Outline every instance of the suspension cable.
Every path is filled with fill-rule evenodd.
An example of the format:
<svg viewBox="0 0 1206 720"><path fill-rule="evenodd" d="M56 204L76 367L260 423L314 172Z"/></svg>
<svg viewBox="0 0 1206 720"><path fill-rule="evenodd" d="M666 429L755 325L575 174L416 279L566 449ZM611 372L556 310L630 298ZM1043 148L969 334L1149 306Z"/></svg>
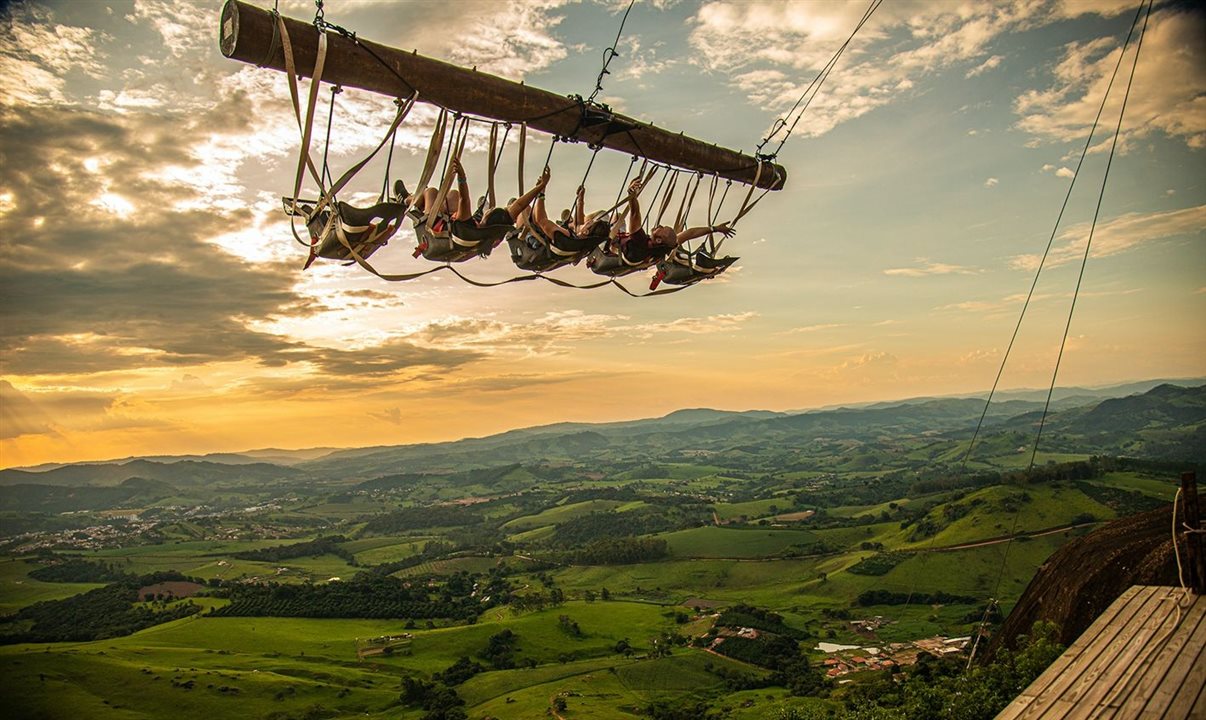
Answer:
<svg viewBox="0 0 1206 720"><path fill-rule="evenodd" d="M854 38L878 8L883 0L871 0L870 4L851 34L807 87L789 111L776 120L771 130L756 148L755 154L762 159L775 159L812 101L816 96L833 68L851 43ZM788 130L773 153L763 155L762 150L785 126ZM801 108L789 128L787 125L787 119L799 108ZM804 102L803 108L799 107ZM808 101L804 103L806 96Z"/></svg>
<svg viewBox="0 0 1206 720"><path fill-rule="evenodd" d="M1073 177L1075 183L1107 100L1112 89L1124 56L1142 16L1144 21L1137 40L1133 59L1105 169L1100 186L1097 202L1066 321L1043 410L1037 430L1026 472L1032 472L1035 464L1045 422L1049 414L1050 406L1060 367L1089 256L1096 227L1099 218L1110 171L1115 154L1143 42L1151 12L1152 0L1142 0L1134 18L1108 85L1088 140ZM974 660L975 653L992 607L999 605L999 591L1008 559L1020 511L1015 511L1009 535L1005 545L1002 562L996 577L992 596L980 625L968 661L968 669ZM1048 252L1058 228L1058 219L1047 248ZM1060 214L1061 219L1067 204L1067 196ZM1048 257L1045 251L1043 261ZM1067 192L1070 197L1072 188ZM1035 284L1038 277L1036 272Z"/></svg>
<svg viewBox="0 0 1206 720"><path fill-rule="evenodd" d="M593 104L597 96L603 89L602 83L605 76L610 74L608 67L612 59L618 56L617 47L622 35L627 18L636 0L630 0L629 6L624 12L616 38L611 47L607 48L604 52L604 60L603 65L597 77L595 88L587 100L587 104Z"/></svg>

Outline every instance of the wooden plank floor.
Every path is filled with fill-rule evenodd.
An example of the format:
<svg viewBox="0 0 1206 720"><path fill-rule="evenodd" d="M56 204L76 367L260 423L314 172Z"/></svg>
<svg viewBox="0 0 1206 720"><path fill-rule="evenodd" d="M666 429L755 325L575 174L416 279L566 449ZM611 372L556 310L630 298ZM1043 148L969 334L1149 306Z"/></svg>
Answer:
<svg viewBox="0 0 1206 720"><path fill-rule="evenodd" d="M1107 719L1206 720L1206 599L1171 587L1134 586L1121 595L1050 667L997 716L997 720Z"/></svg>

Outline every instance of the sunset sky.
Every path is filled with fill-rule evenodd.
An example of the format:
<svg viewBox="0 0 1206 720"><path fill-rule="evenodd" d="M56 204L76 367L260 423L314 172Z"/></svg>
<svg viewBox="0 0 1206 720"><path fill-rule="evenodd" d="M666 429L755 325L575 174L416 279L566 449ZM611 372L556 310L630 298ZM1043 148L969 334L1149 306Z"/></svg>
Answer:
<svg viewBox="0 0 1206 720"><path fill-rule="evenodd" d="M741 222L724 249L742 259L726 276L674 295L635 300L611 288L580 292L537 281L479 290L443 272L409 283L385 283L356 268L321 262L307 271L279 204L291 188L299 141L284 74L222 58L217 41L221 3L73 1L0 3L0 466L273 447L357 446L446 440L559 421L601 421L656 416L684 407L785 410L936 394L985 393L992 382L1138 4L1131 1L885 2L851 46L779 156L791 179ZM1206 13L1198 3L1158 2L1150 19L1060 375L1060 385L1101 385L1151 377L1206 377ZM600 99L629 115L749 153L856 25L867 2L637 0ZM589 94L627 2L616 0L476 0L401 2L326 0L326 18L373 40L565 93ZM1045 388L1050 378L1118 115L1133 44L1086 161L1002 385ZM375 146L391 121L392 99L349 90L337 102L331 150L336 174ZM417 180L435 112L420 104L400 133L392 176ZM582 145L554 154L550 203L568 207L590 154ZM604 151L590 176L588 207L611 204L630 158ZM382 271L407 272L423 268L408 228L372 259ZM462 266L468 276L487 281L516 275L505 252ZM380 160L362 172L347 199L375 199L385 170ZM475 135L465 160L475 192L486 185L483 140ZM504 198L515 193L515 144L510 144L498 176ZM526 177L535 178L549 139L533 137ZM283 14L312 19L313 2L281 0ZM557 276L582 283L595 279L585 268L565 268ZM649 283L642 274L625 281L636 291Z"/></svg>

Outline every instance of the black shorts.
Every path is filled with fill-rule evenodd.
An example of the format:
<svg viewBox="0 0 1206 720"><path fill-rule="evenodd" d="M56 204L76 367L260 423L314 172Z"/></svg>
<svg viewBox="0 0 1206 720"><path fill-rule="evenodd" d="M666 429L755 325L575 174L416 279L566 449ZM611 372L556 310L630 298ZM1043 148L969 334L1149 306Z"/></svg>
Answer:
<svg viewBox="0 0 1206 720"><path fill-rule="evenodd" d="M514 221L505 208L493 208L479 224L471 220L453 220L450 224L451 233L459 239L471 242L492 241L500 239L514 228Z"/></svg>

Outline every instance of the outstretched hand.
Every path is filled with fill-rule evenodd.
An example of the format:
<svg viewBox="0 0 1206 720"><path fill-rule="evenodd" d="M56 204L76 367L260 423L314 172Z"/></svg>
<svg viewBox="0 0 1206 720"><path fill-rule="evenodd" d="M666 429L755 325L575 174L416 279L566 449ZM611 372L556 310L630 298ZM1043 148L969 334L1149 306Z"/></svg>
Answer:
<svg viewBox="0 0 1206 720"><path fill-rule="evenodd" d="M730 238L734 236L736 232L735 228L730 227L727 222L712 228L713 232L720 233L726 238Z"/></svg>
<svg viewBox="0 0 1206 720"><path fill-rule="evenodd" d="M538 187L542 188L546 187L550 180L551 176L551 172L550 168L546 166L543 171L541 175L538 179L536 183Z"/></svg>
<svg viewBox="0 0 1206 720"><path fill-rule="evenodd" d="M628 190L628 194L631 196L638 194L641 190L643 186L641 179L637 178L632 181L629 185Z"/></svg>
<svg viewBox="0 0 1206 720"><path fill-rule="evenodd" d="M465 171L459 160L454 158L452 161L452 167L456 175L463 178L465 177Z"/></svg>

